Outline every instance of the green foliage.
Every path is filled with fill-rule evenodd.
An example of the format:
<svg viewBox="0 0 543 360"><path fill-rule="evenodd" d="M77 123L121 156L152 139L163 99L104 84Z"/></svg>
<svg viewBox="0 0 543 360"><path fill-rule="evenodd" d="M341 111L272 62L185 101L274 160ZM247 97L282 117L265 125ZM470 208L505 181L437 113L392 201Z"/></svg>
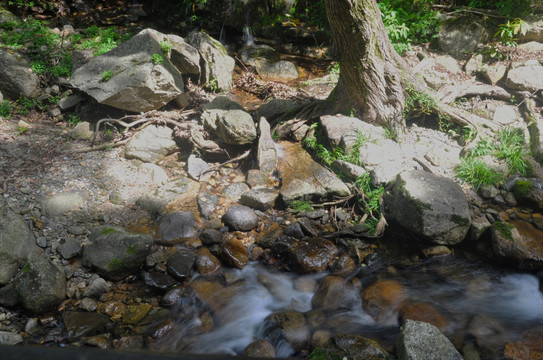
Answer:
<svg viewBox="0 0 543 360"><path fill-rule="evenodd" d="M97 56L107 52L113 49L123 42L127 40L131 37L131 33L125 33L121 34L115 27L112 27L101 29L96 26L90 26L85 31L87 38L79 43L73 43L77 49L89 49L93 50L94 55Z"/></svg>
<svg viewBox="0 0 543 360"><path fill-rule="evenodd" d="M307 1L302 1L296 0L292 9L291 16L311 25L316 26L322 29L329 29L328 19L326 13L325 0Z"/></svg>
<svg viewBox="0 0 543 360"><path fill-rule="evenodd" d="M168 54L171 50L172 48L172 43L168 41L161 41L160 44L161 50L164 54Z"/></svg>
<svg viewBox="0 0 543 360"><path fill-rule="evenodd" d="M100 74L100 76L103 82L106 82L110 80L114 75L113 71L111 70L106 70Z"/></svg>
<svg viewBox="0 0 543 360"><path fill-rule="evenodd" d="M25 133L28 129L27 127L23 126L18 126L17 129L17 135L21 135Z"/></svg>
<svg viewBox="0 0 543 360"><path fill-rule="evenodd" d="M7 100L2 100L4 101L0 102L0 119L3 118L8 118L12 115L13 111L13 107L9 101Z"/></svg>
<svg viewBox="0 0 543 360"><path fill-rule="evenodd" d="M495 186L502 180L502 176L485 164L480 158L468 157L461 160L460 164L455 169L456 176L461 180L472 185L477 190L483 185L491 185Z"/></svg>
<svg viewBox="0 0 543 360"><path fill-rule="evenodd" d="M515 182L515 183L512 190L515 195L524 196L525 196L535 189L535 184L528 180L519 180Z"/></svg>
<svg viewBox="0 0 543 360"><path fill-rule="evenodd" d="M529 165L526 159L528 155L524 135L521 129L517 128L506 127L498 133L498 141L495 154L498 159L502 159L507 162L510 172L516 174L525 175L529 169Z"/></svg>
<svg viewBox="0 0 543 360"><path fill-rule="evenodd" d="M151 62L156 65L163 63L164 61L165 60L163 55L156 53L151 55Z"/></svg>
<svg viewBox="0 0 543 360"><path fill-rule="evenodd" d="M436 107L436 100L427 92L420 92L411 87L408 87L405 89L407 94L404 106L404 116L411 114L415 116L426 115L430 115Z"/></svg>
<svg viewBox="0 0 543 360"><path fill-rule="evenodd" d="M530 0L470 0L468 7L482 8L496 10L501 14L499 15L505 16L509 18L526 15L530 12Z"/></svg>
<svg viewBox="0 0 543 360"><path fill-rule="evenodd" d="M439 13L432 8L435 0L384 0L377 3L382 14L382 19L388 34L389 38L397 52L401 54L410 48L411 44L430 42L438 36L439 26Z"/></svg>
<svg viewBox="0 0 543 360"><path fill-rule="evenodd" d="M17 113L21 115L26 115L37 107L40 108L42 107L42 104L36 100L28 98L22 96L16 101L17 107Z"/></svg>
<svg viewBox="0 0 543 360"><path fill-rule="evenodd" d="M513 20L509 20L504 24L500 24L499 29L494 36L499 39L499 42L505 45L512 46L516 46L516 36L520 34L525 35L528 29L527 23L519 18Z"/></svg>
<svg viewBox="0 0 543 360"><path fill-rule="evenodd" d="M300 213L307 212L315 210L314 209L311 205L310 201L300 200L294 200L289 206L292 212L296 213Z"/></svg>
<svg viewBox="0 0 543 360"><path fill-rule="evenodd" d="M23 12L24 12L34 6L34 2L33 1L25 0L9 0L8 3L9 6L14 6L19 10Z"/></svg>
<svg viewBox="0 0 543 360"><path fill-rule="evenodd" d="M77 115L75 114L71 114L67 116L66 121L69 124L73 126L74 126L80 123L81 121L80 117Z"/></svg>

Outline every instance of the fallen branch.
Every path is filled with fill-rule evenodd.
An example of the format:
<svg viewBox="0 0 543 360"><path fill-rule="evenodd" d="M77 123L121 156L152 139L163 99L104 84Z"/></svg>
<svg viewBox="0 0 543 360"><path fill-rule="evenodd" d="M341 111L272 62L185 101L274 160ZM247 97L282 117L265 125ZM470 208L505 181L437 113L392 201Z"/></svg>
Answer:
<svg viewBox="0 0 543 360"><path fill-rule="evenodd" d="M250 148L242 154L224 162L218 165L210 167L202 171L199 176L198 179L200 182L201 177L205 174L209 172L218 170L224 166L230 163L232 163L243 159L249 156L250 152Z"/></svg>
<svg viewBox="0 0 543 360"><path fill-rule="evenodd" d="M130 140L128 137L127 139L121 140L117 142L113 143L107 143L95 146L88 147L80 149L75 150L72 152L77 153L84 153L88 152L97 151L114 148L124 145Z"/></svg>

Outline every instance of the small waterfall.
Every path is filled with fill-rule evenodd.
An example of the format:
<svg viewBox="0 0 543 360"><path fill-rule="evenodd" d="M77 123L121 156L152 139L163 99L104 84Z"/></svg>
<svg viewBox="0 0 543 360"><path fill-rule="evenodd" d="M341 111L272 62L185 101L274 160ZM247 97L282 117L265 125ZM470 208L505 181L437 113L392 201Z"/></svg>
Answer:
<svg viewBox="0 0 543 360"><path fill-rule="evenodd" d="M245 45L247 46L254 45L254 39L250 25L251 25L250 18L249 0L243 0L244 5L245 17L245 24L243 28L243 35L242 39Z"/></svg>

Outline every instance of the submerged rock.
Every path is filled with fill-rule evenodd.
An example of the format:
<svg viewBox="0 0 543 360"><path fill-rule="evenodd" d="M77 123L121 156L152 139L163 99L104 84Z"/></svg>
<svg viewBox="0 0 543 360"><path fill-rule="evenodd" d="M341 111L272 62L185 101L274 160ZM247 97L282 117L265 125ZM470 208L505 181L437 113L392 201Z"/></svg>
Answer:
<svg viewBox="0 0 543 360"><path fill-rule="evenodd" d="M403 286L397 280L380 280L362 290L362 297L364 310L375 319L381 322L385 322L391 319L395 319L397 312L407 298L407 294Z"/></svg>
<svg viewBox="0 0 543 360"><path fill-rule="evenodd" d="M288 249L288 256L290 264L296 270L302 273L318 272L326 270L330 266L338 251L337 247L329 240L316 238L309 242L305 243L296 243Z"/></svg>
<svg viewBox="0 0 543 360"><path fill-rule="evenodd" d="M310 357L311 358L326 359L342 359L365 360L369 359L374 360L390 360L394 359L393 355L375 341L358 335L339 335L332 338L322 346L314 350Z"/></svg>

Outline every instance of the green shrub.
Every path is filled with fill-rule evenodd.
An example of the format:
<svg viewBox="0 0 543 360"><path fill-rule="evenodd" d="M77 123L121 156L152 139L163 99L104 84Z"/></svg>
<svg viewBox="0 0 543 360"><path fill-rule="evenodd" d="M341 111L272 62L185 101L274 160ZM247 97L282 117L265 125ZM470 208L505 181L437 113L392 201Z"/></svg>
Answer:
<svg viewBox="0 0 543 360"><path fill-rule="evenodd" d="M0 102L0 119L3 118L8 118L12 115L13 109L13 108L11 104L8 100L2 100L4 101Z"/></svg>
<svg viewBox="0 0 543 360"><path fill-rule="evenodd" d="M151 56L151 62L156 65L163 63L164 61L165 60L163 55L156 53Z"/></svg>
<svg viewBox="0 0 543 360"><path fill-rule="evenodd" d="M496 186L502 180L502 176L482 161L481 159L472 157L463 158L460 163L455 169L455 175L464 182L472 185L474 189L478 190L483 185L491 185Z"/></svg>
<svg viewBox="0 0 543 360"><path fill-rule="evenodd" d="M106 82L110 80L114 75L113 71L111 70L106 70L100 74L100 76L103 82Z"/></svg>
<svg viewBox="0 0 543 360"><path fill-rule="evenodd" d="M505 16L509 18L513 18L519 16L527 15L530 11L530 0L470 0L468 6L471 7L489 9L498 11L500 15Z"/></svg>

